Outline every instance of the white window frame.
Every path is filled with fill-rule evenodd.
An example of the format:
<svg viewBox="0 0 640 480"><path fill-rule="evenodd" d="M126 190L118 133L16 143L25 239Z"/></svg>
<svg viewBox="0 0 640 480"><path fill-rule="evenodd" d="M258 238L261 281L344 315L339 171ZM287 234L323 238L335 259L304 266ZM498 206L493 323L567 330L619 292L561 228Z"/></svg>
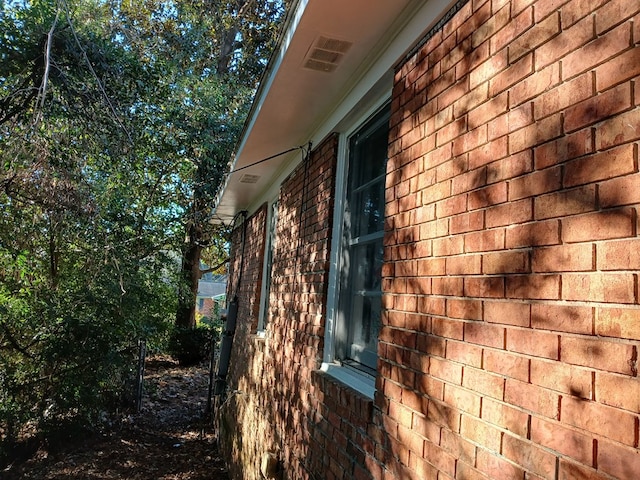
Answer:
<svg viewBox="0 0 640 480"><path fill-rule="evenodd" d="M336 357L335 348L337 335L340 294L340 282L341 260L344 222L343 216L347 190L347 184L349 145L349 139L371 120L384 108L389 108L390 92L386 90L380 96L351 121L349 126L341 134L341 140L339 144L334 206L329 278L327 298L327 316L325 324L325 345L321 370L353 388L368 398L373 398L375 391L375 376L340 362Z"/></svg>
<svg viewBox="0 0 640 480"><path fill-rule="evenodd" d="M265 247L264 253L262 275L260 304L257 331L257 335L261 337L266 337L266 329L269 312L269 300L271 288L273 259L275 252L277 227L278 197L267 203ZM276 217L274 222L274 211Z"/></svg>

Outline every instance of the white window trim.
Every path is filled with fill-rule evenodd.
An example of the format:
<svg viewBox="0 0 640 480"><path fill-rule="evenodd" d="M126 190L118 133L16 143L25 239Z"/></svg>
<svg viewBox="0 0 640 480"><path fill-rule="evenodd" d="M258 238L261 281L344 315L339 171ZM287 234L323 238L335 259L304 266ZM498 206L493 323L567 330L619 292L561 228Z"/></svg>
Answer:
<svg viewBox="0 0 640 480"><path fill-rule="evenodd" d="M377 95L375 100L361 109L341 134L339 145L334 203L329 277L327 295L327 315L325 323L325 345L321 370L367 397L373 399L375 391L375 377L347 365L342 364L336 360L334 348L335 344L339 297L340 256L342 252L343 216L346 191L346 181L348 161L348 139L355 133L384 106L388 103L391 97L391 89L385 89L383 93Z"/></svg>
<svg viewBox="0 0 640 480"><path fill-rule="evenodd" d="M266 337L266 317L268 314L269 299L267 297L267 285L268 275L271 273L268 268L268 260L269 254L268 249L274 247L270 244L269 233L269 229L271 224L273 213L273 204L277 202L279 198L277 195L276 197L267 202L266 228L265 233L265 246L263 258L262 276L259 313L258 320L258 325L256 335L263 338Z"/></svg>

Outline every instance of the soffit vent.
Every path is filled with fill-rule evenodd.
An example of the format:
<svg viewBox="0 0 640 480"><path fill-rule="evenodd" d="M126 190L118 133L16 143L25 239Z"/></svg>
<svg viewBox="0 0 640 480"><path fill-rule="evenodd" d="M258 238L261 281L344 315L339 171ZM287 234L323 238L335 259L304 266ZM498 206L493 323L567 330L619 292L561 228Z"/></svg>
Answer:
<svg viewBox="0 0 640 480"><path fill-rule="evenodd" d="M261 176L257 175L248 174L244 174L240 177L239 182L242 183L249 184L253 184L257 183Z"/></svg>
<svg viewBox="0 0 640 480"><path fill-rule="evenodd" d="M345 54L352 46L351 42L323 36L319 36L315 41L309 50L304 61L304 67L310 69L330 73L335 71Z"/></svg>

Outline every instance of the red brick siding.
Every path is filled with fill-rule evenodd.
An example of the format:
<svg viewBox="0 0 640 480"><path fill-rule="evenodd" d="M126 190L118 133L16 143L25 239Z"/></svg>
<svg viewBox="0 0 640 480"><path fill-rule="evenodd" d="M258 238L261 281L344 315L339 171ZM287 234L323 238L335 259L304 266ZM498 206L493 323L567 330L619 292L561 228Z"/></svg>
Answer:
<svg viewBox="0 0 640 480"><path fill-rule="evenodd" d="M638 158L640 135L640 4L623 0L471 0L396 70L393 94L387 183L383 315L375 398L372 402L318 370L323 350L337 137L329 137L282 185L267 340L252 339L249 326L238 329L230 396L221 412L222 442L233 467L232 478L258 479L261 454L271 450L283 461L285 479L402 479L509 480L632 479L640 469L638 349L640 340L638 209L640 205ZM241 321L251 326L258 320L256 308Z"/></svg>
<svg viewBox="0 0 640 480"><path fill-rule="evenodd" d="M221 424L224 448L235 478L260 479L259 467L262 456L269 451L275 452L284 464L290 478L310 478L311 465L324 455L319 430L312 427L315 421L321 423L320 412L329 410L317 398L316 387L312 383L312 373L320 367L324 337L324 320L326 316L326 304L338 141L338 135L331 135L304 160L281 185L279 200L268 321L265 340L252 336L249 328L240 325L257 325L258 309L253 307L250 315L239 317L239 327L234 340L233 368L229 382L232 392L222 411ZM245 268L261 270L264 257L256 255L246 259ZM249 229L247 237L261 237L263 233L257 222ZM250 290L257 294L250 304L259 306L259 290ZM235 234L233 247L237 252L239 236ZM238 258L232 254L235 272L238 268Z"/></svg>
<svg viewBox="0 0 640 480"><path fill-rule="evenodd" d="M382 398L377 403L395 427L384 432L392 438L389 470L408 467L416 478L429 478L482 479L632 478L638 473L638 401L637 352L640 341L638 283L638 148L640 116L637 24L640 3L568 0L480 1L470 1L445 28L397 70L393 99L391 153L388 172L386 253L388 261L386 287L387 324L380 338ZM421 477L421 462L427 462L429 475Z"/></svg>

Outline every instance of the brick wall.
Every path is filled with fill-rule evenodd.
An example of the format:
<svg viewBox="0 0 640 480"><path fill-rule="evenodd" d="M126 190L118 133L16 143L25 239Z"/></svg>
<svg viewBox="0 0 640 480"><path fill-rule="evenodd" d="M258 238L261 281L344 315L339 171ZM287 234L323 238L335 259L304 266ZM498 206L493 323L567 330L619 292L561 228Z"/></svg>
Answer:
<svg viewBox="0 0 640 480"><path fill-rule="evenodd" d="M639 473L638 426L640 383L637 374L640 316L638 308L638 213L640 185L638 171L640 48L639 3L627 1L495 0L470 2L397 71L393 99L391 156L388 170L385 298L386 324L381 336L382 409L386 416L392 455L422 478L493 479L632 479Z"/></svg>
<svg viewBox="0 0 640 480"><path fill-rule="evenodd" d="M283 183L280 190L268 320L265 338L258 337L248 328L239 329L234 340L233 369L229 379L231 392L221 411L221 433L223 448L230 464L233 478L260 479L260 462L266 453L274 452L287 468L288 478L308 478L308 464L313 461L311 431L308 425L315 421L318 405L314 398L314 386L311 382L311 372L317 370L321 363L327 288L337 152L337 135L331 135L311 153ZM258 309L245 310L240 302L239 325L257 325ZM263 235L264 227L257 221L250 224L247 237ZM256 270L262 268L262 257L252 256L244 265ZM245 288L254 291L247 276ZM236 272L239 259L232 254ZM257 295L249 303L257 306ZM234 250L239 237L235 235Z"/></svg>
<svg viewBox="0 0 640 480"><path fill-rule="evenodd" d="M393 92L388 170L383 289L384 308L375 399L371 401L317 370L322 358L337 136L329 137L282 185L267 339L251 337L251 327L242 327L236 336L230 394L221 411L222 441L235 478L258 479L261 456L270 450L283 462L285 479L611 480L636 478L640 468L639 432L640 392L637 364L640 341L638 209L640 205L638 146L640 139L640 3L628 0L471 0L397 69ZM256 325L257 310L242 310L239 324Z"/></svg>

